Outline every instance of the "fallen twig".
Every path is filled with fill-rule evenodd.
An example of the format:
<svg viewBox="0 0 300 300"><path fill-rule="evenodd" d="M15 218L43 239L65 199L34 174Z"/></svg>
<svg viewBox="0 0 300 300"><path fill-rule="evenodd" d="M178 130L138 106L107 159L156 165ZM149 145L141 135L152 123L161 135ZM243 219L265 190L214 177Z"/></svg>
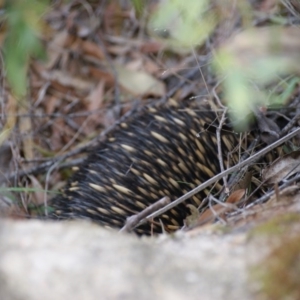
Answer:
<svg viewBox="0 0 300 300"><path fill-rule="evenodd" d="M300 133L300 128L297 129L271 144L245 160L234 166L218 174L213 177L192 190L169 204L153 213L139 222L136 226L143 224L149 220L153 219L158 216L175 207L186 200L208 187L225 176L251 163L264 155L281 144L290 139L297 134Z"/></svg>

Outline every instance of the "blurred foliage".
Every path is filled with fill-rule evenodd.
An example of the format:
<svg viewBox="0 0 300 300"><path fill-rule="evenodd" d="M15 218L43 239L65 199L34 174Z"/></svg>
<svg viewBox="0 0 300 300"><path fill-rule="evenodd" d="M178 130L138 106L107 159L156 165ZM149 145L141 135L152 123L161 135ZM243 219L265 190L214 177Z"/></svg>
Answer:
<svg viewBox="0 0 300 300"><path fill-rule="evenodd" d="M227 42L227 46L216 50L213 61L213 66L222 83L224 92L222 96L233 109L234 118L239 117L246 120L246 116L250 113L253 106L274 104L279 105L285 101L299 82L299 79L290 79L285 83L288 90L280 95L272 94L264 87L272 83L276 86L277 82L283 81L282 76L287 77L294 72L299 72L292 67L298 64L299 56L294 54L300 49L299 44L292 45L290 40L300 40L296 35L282 30L283 26L277 24L287 24L285 17L278 13L269 19L273 29L261 34L257 28L251 28L254 13L251 8L248 0L234 1L236 11L240 16L240 24L247 33L238 40ZM179 53L190 51L196 47L202 46L215 30L231 13L233 2L228 0L216 0L213 5L211 0L191 0L187 1L177 0L165 0L158 3L156 11L151 13L148 25L149 30L164 41L167 48ZM43 49L39 37L43 25L42 17L49 6L49 0L7 0L4 4L4 18L6 37L3 46L4 58L8 80L13 91L16 96L22 96L26 94L28 64L30 57L35 57L43 54ZM138 15L142 14L146 4L145 0L130 0ZM252 29L252 38L248 33ZM245 56L244 52L251 55ZM284 41L281 37L287 37Z"/></svg>
<svg viewBox="0 0 300 300"><path fill-rule="evenodd" d="M187 49L189 50L196 45L201 45L212 32L216 25L216 18L213 11L209 10L209 0L191 0L188 2L180 0L171 0L169 1L162 1L158 9L151 17L149 25L150 30L154 32L157 36L168 37L164 40L168 43L170 47L177 47L183 50Z"/></svg>
<svg viewBox="0 0 300 300"><path fill-rule="evenodd" d="M279 26L277 24L289 24L286 15L280 15L280 7L279 2L274 1L274 6L277 10L269 19L269 23L261 29L252 26L255 14L248 0L234 1L215 1L213 6L211 1L205 1L191 0L187 1L175 0L166 0L160 2L156 11L151 18L150 23L151 30L164 38L168 47L176 52L180 49L189 51L193 48L204 44L206 40L218 26L222 26L223 21L230 22L231 13L235 10L241 21L240 23L243 29L236 39L232 38L225 42L225 47L219 47L214 53L212 62L214 71L219 77L223 87L222 99L232 108L232 115L234 119L239 119L240 130L247 128L247 117L250 116L255 107L273 105L282 105L299 82L298 78L289 80L286 84L288 90L279 95L274 92L272 95L266 87L282 81L291 74L299 74L300 44L299 28Z"/></svg>
<svg viewBox="0 0 300 300"><path fill-rule="evenodd" d="M270 94L268 98L268 103L270 103L270 107L271 106L275 108L279 106L279 107L283 104L287 103L287 102L295 91L296 86L300 85L300 77L299 77L290 76L284 80L281 80L270 92ZM277 87L283 91L280 93L276 93L276 92Z"/></svg>
<svg viewBox="0 0 300 300"><path fill-rule="evenodd" d="M145 5L145 4L144 0L131 0L133 6L137 14L137 15L141 15L144 9Z"/></svg>
<svg viewBox="0 0 300 300"><path fill-rule="evenodd" d="M227 103L231 108L232 115L234 119L239 121L240 130L247 128L247 117L260 106L269 106L278 107L284 105L292 94L299 82L299 78L294 75L300 73L300 68L298 62L300 59L300 30L296 27L267 26L259 28L251 28L236 35L228 41L221 47L217 51L213 61L213 65L217 73L223 77L224 97ZM284 92L278 93L279 89ZM269 89L270 86L274 88Z"/></svg>
<svg viewBox="0 0 300 300"><path fill-rule="evenodd" d="M49 4L49 0L7 0L4 6L4 21L6 25L6 35L3 47L4 58L8 80L14 94L19 97L26 95L27 79L27 73L29 58L33 56L41 56L43 53L43 49L40 41L38 37L42 27L41 17L46 10Z"/></svg>

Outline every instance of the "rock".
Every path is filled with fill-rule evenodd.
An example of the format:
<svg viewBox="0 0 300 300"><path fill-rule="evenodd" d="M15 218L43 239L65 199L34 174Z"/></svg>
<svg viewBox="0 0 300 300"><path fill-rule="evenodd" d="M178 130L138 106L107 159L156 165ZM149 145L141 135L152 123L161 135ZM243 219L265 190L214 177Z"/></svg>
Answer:
<svg viewBox="0 0 300 300"><path fill-rule="evenodd" d="M6 220L0 222L0 300L63 300L70 299L74 300L125 299L170 299L174 300L187 299L251 299L251 291L248 280L248 268L246 259L248 252L246 240L243 233L228 235L205 232L194 236L183 234L171 237L155 238L141 238L108 230L92 224L81 222L59 222L55 223L36 221L13 221Z"/></svg>

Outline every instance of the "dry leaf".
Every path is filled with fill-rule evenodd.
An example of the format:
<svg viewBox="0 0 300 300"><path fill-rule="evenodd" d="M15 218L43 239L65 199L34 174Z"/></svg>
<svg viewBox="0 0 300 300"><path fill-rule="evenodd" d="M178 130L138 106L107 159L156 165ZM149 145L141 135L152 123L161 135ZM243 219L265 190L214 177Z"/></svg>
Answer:
<svg viewBox="0 0 300 300"><path fill-rule="evenodd" d="M85 55L89 55L94 57L100 60L102 60L106 57L105 56L101 48L96 44L90 41L89 41L86 40L81 43L82 51L83 51Z"/></svg>
<svg viewBox="0 0 300 300"><path fill-rule="evenodd" d="M145 60L144 60L143 64L145 69L151 74L153 74L157 73L161 74L161 67L155 62L149 59Z"/></svg>
<svg viewBox="0 0 300 300"><path fill-rule="evenodd" d="M93 89L87 97L88 102L87 109L89 111L93 111L99 109L103 100L104 91L105 83L104 81L100 81L97 86ZM97 118L99 117L97 116L96 116Z"/></svg>
<svg viewBox="0 0 300 300"><path fill-rule="evenodd" d="M157 53L163 49L163 44L161 42L157 41L145 41L141 46L140 48L141 52L146 53Z"/></svg>
<svg viewBox="0 0 300 300"><path fill-rule="evenodd" d="M58 101L57 97L53 96L46 96L48 97L44 97L45 110L48 115L52 114L55 110Z"/></svg>
<svg viewBox="0 0 300 300"><path fill-rule="evenodd" d="M61 56L64 48L68 46L68 44L70 44L72 39L69 34L67 30L63 30L55 35L55 38L49 43L48 50L48 61L45 68L49 69L53 68L53 67L59 59Z"/></svg>
<svg viewBox="0 0 300 300"><path fill-rule="evenodd" d="M209 223L214 221L217 215L218 216L219 216L224 213L226 209L225 205L217 204L215 206L214 204L211 208L207 208L200 216L197 223L201 225Z"/></svg>
<svg viewBox="0 0 300 300"><path fill-rule="evenodd" d="M217 217L215 216L223 217L225 212L232 210L232 209L236 207L232 204L237 203L244 197L246 190L244 189L240 189L235 191L229 196L224 204L218 204L214 205L203 212L198 219L198 224L205 224L209 222L211 222Z"/></svg>
<svg viewBox="0 0 300 300"><path fill-rule="evenodd" d="M267 182L269 184L273 184L278 183L285 178L294 174L300 171L300 151L294 151L276 160L272 165L267 168L263 170L262 175L263 180Z"/></svg>
<svg viewBox="0 0 300 300"><path fill-rule="evenodd" d="M56 71L46 72L47 71L42 72L42 75L44 79L54 81L65 87L70 87L75 89L76 90L84 91L85 92L89 91L93 88L94 84L90 81L81 79L82 78L72 76L66 72L57 70Z"/></svg>
<svg viewBox="0 0 300 300"><path fill-rule="evenodd" d="M143 71L136 71L130 70L124 67L119 65L115 65L115 69L117 73L118 82L119 82L121 86L134 96L140 96L151 95L160 97L164 95L166 91L165 86L163 83L147 73Z"/></svg>
<svg viewBox="0 0 300 300"><path fill-rule="evenodd" d="M112 74L106 71L101 70L98 68L97 68L90 66L89 69L89 75L94 78L99 80L100 81L105 81L108 86L111 87L115 84L115 80Z"/></svg>
<svg viewBox="0 0 300 300"><path fill-rule="evenodd" d="M32 193L33 198L32 200L32 204L33 203L36 205L40 205L44 203L44 199L45 195L44 193L45 193L42 186L35 176L31 175L29 177L30 179L32 188L36 190Z"/></svg>
<svg viewBox="0 0 300 300"><path fill-rule="evenodd" d="M229 203L233 204L234 203L238 203L244 196L246 192L246 190L244 189L239 189L235 191L231 194L230 194L225 203Z"/></svg>
<svg viewBox="0 0 300 300"><path fill-rule="evenodd" d="M248 171L243 178L243 179L240 180L234 187L234 191L237 191L242 189L243 190L247 189L250 186L252 179L253 174L252 171ZM228 201L227 199L226 203Z"/></svg>
<svg viewBox="0 0 300 300"><path fill-rule="evenodd" d="M97 110L102 107L103 103L104 92L105 86L105 81L100 81L96 87L91 91L87 97L85 102L87 103L86 107L87 111L93 112L93 111ZM91 114L89 117L89 124L88 128L90 128L91 124L93 125L92 127L99 122L99 114Z"/></svg>

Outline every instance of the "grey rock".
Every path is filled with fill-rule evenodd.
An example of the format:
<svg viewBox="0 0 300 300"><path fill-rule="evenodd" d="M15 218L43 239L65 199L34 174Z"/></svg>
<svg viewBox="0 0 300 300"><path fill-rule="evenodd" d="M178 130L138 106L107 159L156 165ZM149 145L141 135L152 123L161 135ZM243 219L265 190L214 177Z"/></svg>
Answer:
<svg viewBox="0 0 300 300"><path fill-rule="evenodd" d="M34 221L0 221L0 300L63 300L70 299L74 300L125 299L170 299L174 300L187 299L252 299L248 278L247 254L248 249L244 234L224 235L204 231L194 236L183 234L171 237L153 238L140 238L127 234L122 234L102 228L92 224L81 222L57 223Z"/></svg>

